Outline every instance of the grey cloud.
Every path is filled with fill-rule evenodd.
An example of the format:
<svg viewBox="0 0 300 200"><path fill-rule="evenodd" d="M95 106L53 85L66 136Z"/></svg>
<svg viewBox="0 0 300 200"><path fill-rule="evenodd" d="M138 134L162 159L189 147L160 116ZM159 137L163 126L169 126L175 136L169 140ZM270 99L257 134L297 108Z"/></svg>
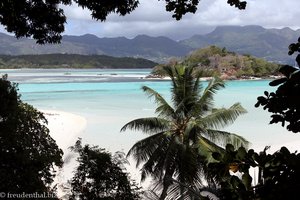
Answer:
<svg viewBox="0 0 300 200"><path fill-rule="evenodd" d="M68 19L66 26L65 34L80 35L88 33L95 34L100 37L111 37L124 36L130 38L140 34L146 34L152 36L167 36L177 40L186 38L196 34L206 33L210 31L215 27L221 25L259 25L270 28L278 28L288 26L295 29L300 28L299 19L298 21L300 4L300 0L290 0L286 1L280 0L247 0L248 4L246 10L239 10L228 5L226 0L201 0L196 14L186 14L181 21L177 21L171 17L173 14L165 11L165 1L151 0L140 0L140 4L138 8L129 15L121 17L115 14L110 15L105 22L96 21L91 18L89 11L75 6L62 6Z"/></svg>

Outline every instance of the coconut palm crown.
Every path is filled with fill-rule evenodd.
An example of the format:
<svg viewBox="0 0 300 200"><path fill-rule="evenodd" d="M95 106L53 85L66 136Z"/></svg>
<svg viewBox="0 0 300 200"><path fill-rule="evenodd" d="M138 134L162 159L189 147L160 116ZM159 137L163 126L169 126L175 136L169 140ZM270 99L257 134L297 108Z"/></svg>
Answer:
<svg viewBox="0 0 300 200"><path fill-rule="evenodd" d="M172 104L170 104L156 91L146 86L142 87L143 91L150 97L154 98L157 105L156 111L157 117L153 117L141 118L131 121L122 127L121 131L128 129L142 131L150 136L137 142L128 152L128 156L132 156L136 161L138 166L142 165L141 172L143 181L149 174L160 185L161 189L160 199L165 199L169 194L174 193L174 182L179 182L184 186L199 187L203 186L203 179L208 176L207 161L213 151L220 151L228 143L232 144L236 147L242 146L246 147L248 143L244 138L235 134L218 130L234 122L237 117L247 111L238 103L234 103L231 107L218 109L214 108L213 97L217 90L224 87L224 82L218 78L213 78L204 89L200 83L200 78L203 72L194 67L177 65L175 66L166 66L162 68L163 72L171 78L171 100ZM180 191L181 197L186 191L186 187L180 187Z"/></svg>

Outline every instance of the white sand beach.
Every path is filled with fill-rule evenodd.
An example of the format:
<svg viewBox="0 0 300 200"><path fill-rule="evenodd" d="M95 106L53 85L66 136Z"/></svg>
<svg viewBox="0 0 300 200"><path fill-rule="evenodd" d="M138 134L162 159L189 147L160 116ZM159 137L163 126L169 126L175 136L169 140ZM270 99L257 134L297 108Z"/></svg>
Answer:
<svg viewBox="0 0 300 200"><path fill-rule="evenodd" d="M51 137L55 140L59 147L65 152L70 146L74 145L78 137L83 133L85 128L86 128L87 121L84 117L74 114L66 112L55 110L41 110L44 114L48 121L48 123L47 127L49 128Z"/></svg>
<svg viewBox="0 0 300 200"><path fill-rule="evenodd" d="M41 110L44 114L48 121L47 127L49 128L51 137L55 140L58 146L62 149L64 153L63 157L64 163L63 168L58 171L57 176L53 183L58 185L58 197L64 199L63 196L67 193L64 191L65 183L72 178L74 169L76 166L76 155L71 152L68 148L75 144L76 140L83 134L87 124L87 120L85 118L75 114L61 111L53 110Z"/></svg>

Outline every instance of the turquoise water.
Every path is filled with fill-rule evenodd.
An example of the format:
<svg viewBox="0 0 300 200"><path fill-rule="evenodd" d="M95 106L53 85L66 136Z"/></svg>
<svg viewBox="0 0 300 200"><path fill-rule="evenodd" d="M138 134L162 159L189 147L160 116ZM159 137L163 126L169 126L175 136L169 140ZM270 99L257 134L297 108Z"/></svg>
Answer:
<svg viewBox="0 0 300 200"><path fill-rule="evenodd" d="M120 133L119 131L126 122L139 117L154 116L155 105L153 101L145 96L140 88L144 85L150 86L159 92L169 100L170 95L169 91L170 87L170 81L148 81L143 78L151 71L149 70L65 70L0 70L0 74L8 73L10 80L18 82L22 100L31 104L39 109L47 109L60 110L80 115L86 118L88 123L86 129L82 135L83 141L92 144L98 145L112 151L122 150L126 151L138 140L146 136L141 133L131 132ZM217 107L228 107L236 102L240 102L249 112L242 116L231 126L225 130L237 133L243 136L253 143L253 147L262 149L266 145L278 145L296 140L300 140L300 134L293 134L288 132L279 125L268 125L270 114L261 108L255 108L256 98L261 95L266 90L270 91L275 89L268 86L269 81L265 80L259 81L230 81L226 82L226 88L219 91L215 98L215 103ZM206 85L207 81L202 83Z"/></svg>

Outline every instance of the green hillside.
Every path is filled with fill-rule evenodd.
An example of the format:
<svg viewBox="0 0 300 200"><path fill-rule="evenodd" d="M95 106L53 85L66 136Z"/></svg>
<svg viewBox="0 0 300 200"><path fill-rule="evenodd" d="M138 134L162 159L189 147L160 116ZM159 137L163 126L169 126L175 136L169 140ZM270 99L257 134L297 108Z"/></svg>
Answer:
<svg viewBox="0 0 300 200"><path fill-rule="evenodd" d="M137 57L146 59L161 63L166 63L171 57L181 58L193 50L206 47L212 45L223 47L229 50L242 54L250 54L267 60L284 64L294 65L294 58L288 55L288 46L300 36L300 30L294 30L289 28L277 29L268 29L258 26L224 26L218 27L213 31L204 35L195 35L191 37L180 41L176 41L166 37L153 37L145 35L139 35L131 39L123 37L109 38L100 38L94 35L88 34L80 36L63 36L62 43L54 45L37 45L34 40L25 38L16 39L15 37L6 34L0 33L0 54L7 55L25 55L48 54L69 54L92 55L107 55L117 57Z"/></svg>
<svg viewBox="0 0 300 200"><path fill-rule="evenodd" d="M263 59L254 57L249 55L240 55L233 52L228 51L224 48L220 48L215 46L210 46L205 48L199 49L192 52L182 60L175 61L173 60L166 64L167 65L173 65L177 63L182 63L186 65L196 65L200 68L205 69L212 71L216 73L225 79L230 79L256 77L267 77L273 75L277 75L280 65L275 63L269 62ZM154 74L158 75L160 67L165 65L158 65L153 71L153 75Z"/></svg>
<svg viewBox="0 0 300 200"><path fill-rule="evenodd" d="M285 63L293 64L294 60L292 57L287 55L289 44L298 38L300 34L300 30L293 30L289 28L277 29L266 29L262 27L252 25L254 26L224 26L218 27L212 32L205 35L196 35L188 39L180 41L181 44L188 46L195 49L203 48L209 45L215 45L221 47L226 47L228 50L240 53L241 54L249 54L253 55L257 57L263 58L269 61L275 61L281 63Z"/></svg>
<svg viewBox="0 0 300 200"><path fill-rule="evenodd" d="M8 68L6 69L13 68L151 68L158 64L146 59L139 58L119 57L115 57L100 55L88 55L66 54L45 54L41 55L22 55L18 56L0 55L0 68Z"/></svg>

